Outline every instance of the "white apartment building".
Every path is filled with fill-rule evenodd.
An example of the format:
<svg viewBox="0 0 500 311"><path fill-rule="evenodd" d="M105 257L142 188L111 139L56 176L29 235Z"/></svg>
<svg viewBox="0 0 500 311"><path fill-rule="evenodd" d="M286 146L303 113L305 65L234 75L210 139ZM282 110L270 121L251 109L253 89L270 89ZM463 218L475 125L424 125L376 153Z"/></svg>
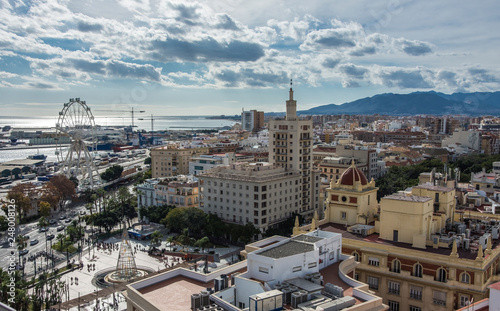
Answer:
<svg viewBox="0 0 500 311"><path fill-rule="evenodd" d="M142 207L154 206L158 205L155 192L156 190L156 186L160 181L159 179L153 178L147 180L143 183L137 186L137 205L139 213L139 218L141 217L140 212Z"/></svg>
<svg viewBox="0 0 500 311"><path fill-rule="evenodd" d="M300 213L307 219L312 219L315 210L319 210L319 172L313 174L312 140L313 136L313 125L312 120L298 120L296 112L296 100L293 99L293 91L290 87L289 96L289 100L286 101L286 118L283 120L271 120L269 123L269 162L282 167L287 171L299 171L301 178L298 194L300 201Z"/></svg>
<svg viewBox="0 0 500 311"><path fill-rule="evenodd" d="M290 217L293 212L298 212L300 208L300 174L296 171L288 171L281 167L262 162L256 163L233 163L232 165L215 167L210 171L199 176L202 186L200 200L200 208L207 213L216 214L224 221L243 225L250 222L262 232Z"/></svg>
<svg viewBox="0 0 500 311"><path fill-rule="evenodd" d="M235 162L236 157L234 153L227 153L223 155L201 155L192 157L189 163L189 175L198 175L203 173L216 166L223 165L228 165Z"/></svg>

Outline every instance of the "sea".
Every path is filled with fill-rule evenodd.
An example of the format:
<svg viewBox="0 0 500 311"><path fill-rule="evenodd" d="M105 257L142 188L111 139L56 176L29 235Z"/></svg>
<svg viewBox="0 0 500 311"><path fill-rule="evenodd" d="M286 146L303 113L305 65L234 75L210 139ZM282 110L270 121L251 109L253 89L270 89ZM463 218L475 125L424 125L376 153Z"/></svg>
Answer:
<svg viewBox="0 0 500 311"><path fill-rule="evenodd" d="M206 116L153 116L153 121L154 131L181 130L189 130L218 129L233 126L237 121L226 119L217 119ZM0 129L5 126L10 126L15 129L27 128L31 129L38 128L42 129L53 128L58 121L57 117L50 116L35 117L16 117L0 116ZM24 159L31 155L40 154L48 155L46 161L57 161L56 148L52 147L45 148L42 146L26 149L4 150L0 149L0 163L18 159ZM94 117L95 124L105 127L108 126L118 126L123 127L131 125L131 117ZM151 131L151 116L141 116L143 120L134 119L134 130L142 130Z"/></svg>

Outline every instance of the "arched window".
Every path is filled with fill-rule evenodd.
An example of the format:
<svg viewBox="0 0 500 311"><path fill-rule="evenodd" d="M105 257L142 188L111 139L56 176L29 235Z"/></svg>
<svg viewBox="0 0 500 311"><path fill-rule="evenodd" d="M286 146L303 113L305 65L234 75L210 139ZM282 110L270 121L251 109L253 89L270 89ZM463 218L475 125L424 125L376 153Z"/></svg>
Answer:
<svg viewBox="0 0 500 311"><path fill-rule="evenodd" d="M413 276L418 277L420 277L421 278L423 274L423 268L421 264L419 263L418 263L414 265L413 274Z"/></svg>
<svg viewBox="0 0 500 311"><path fill-rule="evenodd" d="M436 280L440 282L447 282L447 273L445 269L443 268L439 268L437 271L437 276L436 274L437 279Z"/></svg>
<svg viewBox="0 0 500 311"><path fill-rule="evenodd" d="M356 262L359 262L359 255L356 251L351 254L353 255Z"/></svg>
<svg viewBox="0 0 500 311"><path fill-rule="evenodd" d="M391 269L392 272L400 273L401 269L401 263L398 259L394 259L392 262Z"/></svg>
<svg viewBox="0 0 500 311"><path fill-rule="evenodd" d="M469 284L470 282L470 276L467 272L463 272L460 277L460 282Z"/></svg>

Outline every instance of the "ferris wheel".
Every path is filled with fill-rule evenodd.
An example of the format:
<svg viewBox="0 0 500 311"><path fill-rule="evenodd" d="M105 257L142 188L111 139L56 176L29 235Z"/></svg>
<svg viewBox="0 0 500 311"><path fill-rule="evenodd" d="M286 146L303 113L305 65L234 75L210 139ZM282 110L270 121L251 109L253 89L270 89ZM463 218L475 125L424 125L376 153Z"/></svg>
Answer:
<svg viewBox="0 0 500 311"><path fill-rule="evenodd" d="M79 186L83 188L93 188L101 180L93 161L93 152L96 148L97 139L94 118L89 107L87 106L85 101L81 101L80 98L71 98L68 103L64 103L64 107L59 113L58 123L56 123L57 141L56 153L59 162L60 172L68 177L76 177L79 181ZM66 141L69 145L64 143Z"/></svg>

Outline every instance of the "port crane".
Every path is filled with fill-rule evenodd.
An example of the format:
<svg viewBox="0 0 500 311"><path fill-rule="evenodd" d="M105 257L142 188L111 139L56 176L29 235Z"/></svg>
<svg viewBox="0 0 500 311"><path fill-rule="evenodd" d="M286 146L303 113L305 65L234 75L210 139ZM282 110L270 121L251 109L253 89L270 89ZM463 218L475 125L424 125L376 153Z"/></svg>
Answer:
<svg viewBox="0 0 500 311"><path fill-rule="evenodd" d="M94 111L109 112L126 112L131 113L131 121L132 131L135 126L134 123L134 113L143 113L146 111L142 110L138 111L134 111L134 109L132 106L131 110L96 110Z"/></svg>

